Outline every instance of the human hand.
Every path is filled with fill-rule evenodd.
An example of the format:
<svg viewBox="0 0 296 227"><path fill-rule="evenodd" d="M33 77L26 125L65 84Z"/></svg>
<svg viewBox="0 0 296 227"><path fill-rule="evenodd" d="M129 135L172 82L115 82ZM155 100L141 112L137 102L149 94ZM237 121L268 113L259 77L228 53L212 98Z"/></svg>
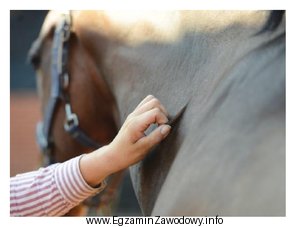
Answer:
<svg viewBox="0 0 296 227"><path fill-rule="evenodd" d="M168 121L168 113L159 100L150 95L145 98L127 118L121 128L118 134L110 144L83 156L80 161L80 168L82 175L87 183L92 186L95 186L108 176L142 160L152 147L160 142L169 134L171 127L166 124ZM160 125L148 135L144 134L145 130L153 123Z"/></svg>
<svg viewBox="0 0 296 227"><path fill-rule="evenodd" d="M129 114L116 137L109 146L110 147L109 151L113 161L112 163L114 171L115 172L128 167L129 166L136 163L144 158L151 148L160 142L169 134L171 127L165 123L169 122L168 121L168 114L166 110L159 100L153 96L149 95L139 104L131 114ZM153 123L160 125L152 132L148 135L145 135L145 130Z"/></svg>

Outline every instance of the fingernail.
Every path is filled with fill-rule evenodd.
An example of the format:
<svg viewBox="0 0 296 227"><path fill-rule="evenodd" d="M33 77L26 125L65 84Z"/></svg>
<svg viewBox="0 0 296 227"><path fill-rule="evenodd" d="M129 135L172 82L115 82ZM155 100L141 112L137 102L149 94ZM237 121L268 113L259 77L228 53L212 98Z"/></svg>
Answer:
<svg viewBox="0 0 296 227"><path fill-rule="evenodd" d="M169 132L171 128L172 127L168 125L164 125L164 127L163 125L160 131L162 135L167 135Z"/></svg>

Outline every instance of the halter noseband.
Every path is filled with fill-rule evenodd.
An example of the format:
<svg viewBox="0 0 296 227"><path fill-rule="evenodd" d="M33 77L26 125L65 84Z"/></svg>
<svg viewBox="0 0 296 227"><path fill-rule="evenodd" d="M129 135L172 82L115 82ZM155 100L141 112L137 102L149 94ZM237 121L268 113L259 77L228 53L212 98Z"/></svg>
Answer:
<svg viewBox="0 0 296 227"><path fill-rule="evenodd" d="M73 113L67 89L69 86L69 75L67 67L69 43L71 32L71 14L64 14L62 19L59 22L56 27L53 40L53 44L51 56L51 86L50 97L45 111L43 122L39 122L36 129L37 141L40 148L48 160L46 160L46 164L50 164L55 162L52 153L52 149L54 142L52 138L52 133L53 117L58 105L58 101L63 101L65 105L65 117L64 130L68 133L77 141L84 146L93 148L94 150L102 146L90 138L79 126L79 120L77 114Z"/></svg>

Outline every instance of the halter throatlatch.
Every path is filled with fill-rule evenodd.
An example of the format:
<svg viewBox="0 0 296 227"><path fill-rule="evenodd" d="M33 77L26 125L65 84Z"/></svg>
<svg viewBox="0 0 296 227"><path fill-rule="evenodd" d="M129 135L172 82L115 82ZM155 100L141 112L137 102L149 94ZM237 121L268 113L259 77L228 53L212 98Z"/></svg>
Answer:
<svg viewBox="0 0 296 227"><path fill-rule="evenodd" d="M102 146L93 140L80 128L78 116L73 112L67 89L68 89L70 82L70 77L68 71L68 58L69 42L71 34L71 14L64 14L62 18L56 26L53 41L51 57L51 90L43 121L38 123L36 132L38 145L46 157L46 164L50 164L54 163L53 153L51 152L54 144L52 137L52 130L54 115L56 111L59 101L64 102L65 114L64 130L68 133L77 141L84 146L96 149Z"/></svg>

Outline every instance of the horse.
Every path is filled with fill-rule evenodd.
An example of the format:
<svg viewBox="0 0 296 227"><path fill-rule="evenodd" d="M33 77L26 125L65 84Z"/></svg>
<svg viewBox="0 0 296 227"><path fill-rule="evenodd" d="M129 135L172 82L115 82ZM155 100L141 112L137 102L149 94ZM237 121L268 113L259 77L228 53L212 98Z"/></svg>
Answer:
<svg viewBox="0 0 296 227"><path fill-rule="evenodd" d="M152 94L159 98L170 114L170 118L178 118L172 125L172 132L163 142L154 148L144 160L129 168L135 192L144 215L201 215L246 216L285 216L285 17L283 11L148 11L141 12L129 11L72 11L68 66L71 80L71 85L68 92L76 112L83 120L83 127L98 141L102 140L99 127L104 126L106 116L115 125L110 137L114 136L116 131L140 100L148 94ZM58 12L50 12L46 19L31 55L32 62L43 76L39 77L43 105L48 102L50 51L54 30L64 15ZM61 127L65 115L62 108L57 108L51 134L55 142L54 154L68 159L71 155L64 150L73 150L79 152L76 143L69 138ZM98 115L103 107L106 108L103 115ZM105 90L104 96L98 91Z"/></svg>

